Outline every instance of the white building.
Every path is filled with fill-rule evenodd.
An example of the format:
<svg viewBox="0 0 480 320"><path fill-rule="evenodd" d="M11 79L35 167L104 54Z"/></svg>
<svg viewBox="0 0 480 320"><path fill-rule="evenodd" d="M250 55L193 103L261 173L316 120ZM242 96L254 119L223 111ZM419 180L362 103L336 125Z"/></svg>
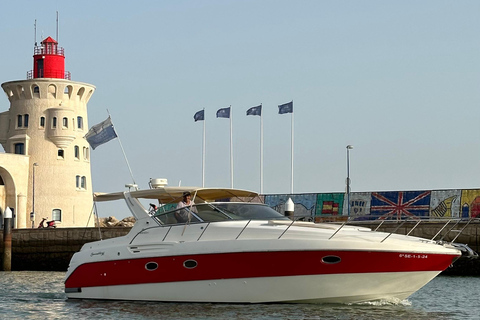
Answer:
<svg viewBox="0 0 480 320"><path fill-rule="evenodd" d="M8 111L0 113L0 141L6 153L0 153L0 214L8 206L14 210L15 228L26 228L37 227L43 217L55 221L58 227L94 226L93 216L89 219L93 205L90 160L90 147L84 137L88 130L87 103L96 88L90 84L71 81L69 72L65 72L65 58L63 49L50 36L34 48L34 69L27 74L27 80L8 81L1 85L10 103ZM35 211L33 225L30 218Z"/></svg>

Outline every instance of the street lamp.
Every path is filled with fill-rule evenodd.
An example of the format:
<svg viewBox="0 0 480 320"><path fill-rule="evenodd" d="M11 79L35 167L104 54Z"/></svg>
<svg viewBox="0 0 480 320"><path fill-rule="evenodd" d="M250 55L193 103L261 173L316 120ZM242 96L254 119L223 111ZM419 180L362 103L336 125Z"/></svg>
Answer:
<svg viewBox="0 0 480 320"><path fill-rule="evenodd" d="M347 156L347 177L346 182L347 188L346 186L347 200L347 216L350 217L350 182L351 184L350 177L350 166L349 151L354 148L353 147L352 145L348 145L346 146Z"/></svg>
<svg viewBox="0 0 480 320"><path fill-rule="evenodd" d="M30 217L32 224L32 228L34 228L35 218L35 167L39 166L38 165L38 163L33 163L33 167L32 184L32 212L30 216Z"/></svg>

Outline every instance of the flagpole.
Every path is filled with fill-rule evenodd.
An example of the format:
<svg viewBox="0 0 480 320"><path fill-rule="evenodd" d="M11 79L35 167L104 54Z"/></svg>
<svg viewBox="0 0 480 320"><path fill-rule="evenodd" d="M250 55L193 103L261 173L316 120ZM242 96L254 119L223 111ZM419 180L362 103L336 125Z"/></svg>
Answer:
<svg viewBox="0 0 480 320"><path fill-rule="evenodd" d="M230 104L230 162L231 180L231 187L233 190L234 184L234 180L233 161L233 137L232 122L233 114L232 109Z"/></svg>
<svg viewBox="0 0 480 320"><path fill-rule="evenodd" d="M203 125L203 136L202 153L202 187L205 187L205 147L206 143L205 134L205 118L204 116ZM205 110L205 109L206 108L202 109Z"/></svg>
<svg viewBox="0 0 480 320"><path fill-rule="evenodd" d="M134 185L136 185L136 184L131 168L125 152L119 136L117 131L114 129L115 130L121 149L123 154L132 179ZM111 116L107 108L107 112L110 118L111 118ZM114 128L113 121L112 119L112 127Z"/></svg>
<svg viewBox="0 0 480 320"><path fill-rule="evenodd" d="M294 113L292 109L291 118L291 194L293 194L294 190Z"/></svg>
<svg viewBox="0 0 480 320"><path fill-rule="evenodd" d="M263 116L261 113L260 118L260 194L263 194ZM260 111L262 109L262 105L261 103L261 107Z"/></svg>

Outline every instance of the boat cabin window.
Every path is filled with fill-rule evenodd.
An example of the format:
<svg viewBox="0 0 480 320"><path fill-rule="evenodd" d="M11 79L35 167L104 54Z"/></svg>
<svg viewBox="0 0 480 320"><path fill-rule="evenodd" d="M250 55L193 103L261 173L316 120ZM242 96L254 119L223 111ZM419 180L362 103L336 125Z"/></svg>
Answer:
<svg viewBox="0 0 480 320"><path fill-rule="evenodd" d="M264 204L252 203L215 202L213 203L206 203L194 205L190 207L186 207L169 211L163 212L164 208L160 207L154 217L163 224L182 224L186 222L192 223L199 222L214 222L230 220L287 220L289 219L276 211ZM182 217L188 217L186 219Z"/></svg>

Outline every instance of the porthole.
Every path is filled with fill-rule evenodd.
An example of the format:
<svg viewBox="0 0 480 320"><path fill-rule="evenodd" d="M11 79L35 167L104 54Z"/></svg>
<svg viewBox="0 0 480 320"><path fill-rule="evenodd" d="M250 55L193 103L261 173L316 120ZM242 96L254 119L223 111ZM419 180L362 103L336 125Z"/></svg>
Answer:
<svg viewBox="0 0 480 320"><path fill-rule="evenodd" d="M193 269L194 268L198 265L197 261L193 260L186 260L184 263L184 267L189 269Z"/></svg>
<svg viewBox="0 0 480 320"><path fill-rule="evenodd" d="M341 258L337 256L326 256L322 258L322 262L328 264L335 264L340 262L341 260Z"/></svg>
<svg viewBox="0 0 480 320"><path fill-rule="evenodd" d="M148 262L145 266L146 270L151 271L153 271L157 269L158 268L158 264L155 262Z"/></svg>

